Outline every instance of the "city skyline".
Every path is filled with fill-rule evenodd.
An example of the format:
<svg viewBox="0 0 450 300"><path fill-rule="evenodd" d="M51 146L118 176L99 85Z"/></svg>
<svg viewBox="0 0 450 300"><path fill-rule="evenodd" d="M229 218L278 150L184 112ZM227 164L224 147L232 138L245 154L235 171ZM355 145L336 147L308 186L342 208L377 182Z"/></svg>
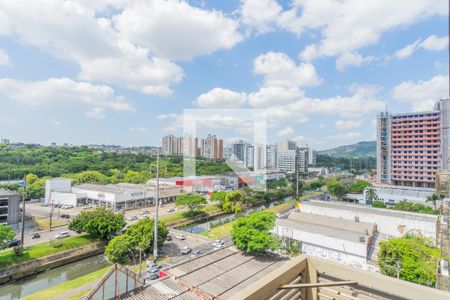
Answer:
<svg viewBox="0 0 450 300"><path fill-rule="evenodd" d="M437 0L391 1L368 3L360 7L352 0L316 5L314 1L228 1L224 3L211 3L200 1L131 1L109 0L91 4L87 1L50 1L43 6L39 1L32 5L25 1L11 1L0 4L3 15L0 36L0 136L16 141L43 143L157 145L161 137L170 133L180 135L178 124L185 108L260 108L268 111L268 142L272 143L281 138L294 140L321 149L367 140L375 140L375 114L388 108L392 112L428 110L436 100L448 96L447 19L447 3ZM224 132L215 132L226 140L241 137L228 122L222 122ZM167 27L170 40L158 35ZM392 17L390 22L383 22L386 13ZM139 31L132 25L140 21ZM77 28L77 34L73 34L72 28Z"/></svg>

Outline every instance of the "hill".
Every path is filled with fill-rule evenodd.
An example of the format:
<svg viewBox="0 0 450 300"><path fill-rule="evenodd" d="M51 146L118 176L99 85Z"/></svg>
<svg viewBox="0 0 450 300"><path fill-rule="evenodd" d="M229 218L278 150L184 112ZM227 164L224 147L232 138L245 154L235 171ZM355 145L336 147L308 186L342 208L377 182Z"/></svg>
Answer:
<svg viewBox="0 0 450 300"><path fill-rule="evenodd" d="M376 141L364 141L353 144L341 146L331 149L318 151L318 154L323 154L335 157L362 157L360 158L369 157L376 157Z"/></svg>

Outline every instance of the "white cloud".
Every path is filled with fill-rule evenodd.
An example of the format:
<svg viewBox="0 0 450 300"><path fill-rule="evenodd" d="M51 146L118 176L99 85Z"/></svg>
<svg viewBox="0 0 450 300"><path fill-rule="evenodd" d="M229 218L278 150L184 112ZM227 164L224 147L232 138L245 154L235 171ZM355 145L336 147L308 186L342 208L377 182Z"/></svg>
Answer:
<svg viewBox="0 0 450 300"><path fill-rule="evenodd" d="M421 48L430 51L439 51L447 49L448 45L448 37L444 36L442 37L438 37L435 35L431 35L423 41L419 39L413 43L409 44L403 48L395 52L394 54L397 58L402 59L409 57L413 54L416 50Z"/></svg>
<svg viewBox="0 0 450 300"><path fill-rule="evenodd" d="M130 127L129 130L131 132L148 132L148 128L140 127Z"/></svg>
<svg viewBox="0 0 450 300"><path fill-rule="evenodd" d="M227 89L219 88L215 88L205 93L200 95L195 102L198 106L202 107L215 108L231 108L238 107L245 103L247 97L245 93L240 93Z"/></svg>
<svg viewBox="0 0 450 300"><path fill-rule="evenodd" d="M393 91L393 96L396 100L407 103L411 103L413 111L432 110L435 102L443 98L447 98L449 93L448 86L448 76L439 75L427 80L421 80L416 82L408 81L403 82L396 86Z"/></svg>
<svg viewBox="0 0 450 300"><path fill-rule="evenodd" d="M437 0L368 0L364 1L354 0L305 0L296 1L292 9L296 9L298 14L298 30L310 29L320 30L322 37L321 41L306 48L301 56L306 61L323 56L336 56L346 53L353 52L364 47L377 43L383 33L401 27L406 27L428 17L436 15L446 15L447 9L445 1Z"/></svg>
<svg viewBox="0 0 450 300"><path fill-rule="evenodd" d="M361 54L348 52L339 56L336 61L336 67L339 71L343 71L349 66L359 66L364 63L373 61L375 58L371 56L362 57L364 56L360 55Z"/></svg>
<svg viewBox="0 0 450 300"><path fill-rule="evenodd" d="M83 105L89 109L88 116L99 116L104 115L105 110L108 109L123 111L133 111L134 109L130 104L124 101L123 97L119 96L115 96L113 88L103 85L96 85L84 82L77 82L67 78L51 78L44 81L20 81L12 79L0 79L0 94L9 100L23 103L29 106L62 105Z"/></svg>
<svg viewBox="0 0 450 300"><path fill-rule="evenodd" d="M363 120L337 120L335 123L335 127L338 129L350 129L359 128L363 122Z"/></svg>
<svg viewBox="0 0 450 300"><path fill-rule="evenodd" d="M275 134L280 137L292 135L291 134L295 131L291 128L293 127L287 126L289 127L286 127L280 130Z"/></svg>
<svg viewBox="0 0 450 300"><path fill-rule="evenodd" d="M50 117L49 122L52 126L57 127L61 125L62 123L61 121L53 118L51 118Z"/></svg>
<svg viewBox="0 0 450 300"><path fill-rule="evenodd" d="M97 18L94 10L74 1L42 0L31 1L18 0L0 2L0 35L13 37L27 44L35 46L60 58L76 62L81 68L79 78L83 80L97 81L115 84L150 94L166 95L171 93L170 85L179 82L183 76L182 68L169 61L156 57L151 57L148 49L136 46L120 37L111 26L109 19Z"/></svg>
<svg viewBox="0 0 450 300"><path fill-rule="evenodd" d="M270 86L268 87L262 87L259 91L249 94L248 99L249 104L254 107L261 108L267 108L271 107L275 105L282 105L289 104L295 102L304 96L304 93L299 89L295 87L294 88L290 88L275 86Z"/></svg>
<svg viewBox="0 0 450 300"><path fill-rule="evenodd" d="M402 59L406 58L411 56L416 49L417 47L420 43L421 42L420 39L413 43L409 44L403 48L396 51L394 54L397 58Z"/></svg>
<svg viewBox="0 0 450 300"><path fill-rule="evenodd" d="M95 107L85 113L86 116L92 118L98 119L102 119L106 117L105 110L104 108L100 107Z"/></svg>
<svg viewBox="0 0 450 300"><path fill-rule="evenodd" d="M246 25L251 27L262 33L272 31L276 25L279 15L282 11L282 8L277 1L273 0L241 0L241 4L240 13L242 18L242 22Z"/></svg>
<svg viewBox="0 0 450 300"><path fill-rule="evenodd" d="M278 52L269 52L255 58L254 63L254 74L264 75L264 84L267 86L300 87L315 86L319 85L321 81L313 65L305 63L301 63L297 66L295 62L290 57L284 53Z"/></svg>
<svg viewBox="0 0 450 300"><path fill-rule="evenodd" d="M0 66L10 66L12 65L10 57L8 55L5 50L0 48Z"/></svg>
<svg viewBox="0 0 450 300"><path fill-rule="evenodd" d="M186 1L164 0L151 0L147 1L135 1L124 9L122 13L113 17L113 24L123 38L139 45L147 48L158 55L172 60L189 59L199 55L209 54L219 49L229 49L242 40L242 36L238 31L239 21L224 16L221 11L210 11L191 6Z"/></svg>
<svg viewBox="0 0 450 300"><path fill-rule="evenodd" d="M448 48L448 37L446 36L438 37L435 35L431 35L420 44L420 47L427 50L432 51L439 51L444 50Z"/></svg>

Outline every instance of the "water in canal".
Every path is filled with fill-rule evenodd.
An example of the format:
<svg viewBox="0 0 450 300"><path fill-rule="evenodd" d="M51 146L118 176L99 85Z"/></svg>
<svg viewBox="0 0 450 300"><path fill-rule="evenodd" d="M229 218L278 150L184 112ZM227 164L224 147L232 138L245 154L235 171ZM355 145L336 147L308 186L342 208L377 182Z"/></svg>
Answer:
<svg viewBox="0 0 450 300"><path fill-rule="evenodd" d="M61 283L69 281L101 269L112 264L102 255L98 255L72 263L50 270L31 276L24 278L14 282L0 285L0 300L18 299L34 293L57 285Z"/></svg>
<svg viewBox="0 0 450 300"><path fill-rule="evenodd" d="M204 222L192 224L184 228L180 228L181 230L197 234L210 230L213 227L225 224L235 220L235 214L229 215L216 217ZM244 212L244 215L247 215L253 212L262 210L267 208L272 207L280 203L280 202L284 202L292 200L292 197L287 197L277 202L273 202L269 204L263 205L249 209Z"/></svg>

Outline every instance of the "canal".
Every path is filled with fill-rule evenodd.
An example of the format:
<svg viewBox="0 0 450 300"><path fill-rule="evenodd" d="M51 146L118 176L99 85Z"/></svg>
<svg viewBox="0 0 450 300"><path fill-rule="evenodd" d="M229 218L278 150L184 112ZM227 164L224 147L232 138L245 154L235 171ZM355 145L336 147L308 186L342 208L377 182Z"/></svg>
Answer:
<svg viewBox="0 0 450 300"><path fill-rule="evenodd" d="M104 268L110 264L103 255L97 255L50 270L9 283L0 285L0 300L19 299L37 292L80 277Z"/></svg>

